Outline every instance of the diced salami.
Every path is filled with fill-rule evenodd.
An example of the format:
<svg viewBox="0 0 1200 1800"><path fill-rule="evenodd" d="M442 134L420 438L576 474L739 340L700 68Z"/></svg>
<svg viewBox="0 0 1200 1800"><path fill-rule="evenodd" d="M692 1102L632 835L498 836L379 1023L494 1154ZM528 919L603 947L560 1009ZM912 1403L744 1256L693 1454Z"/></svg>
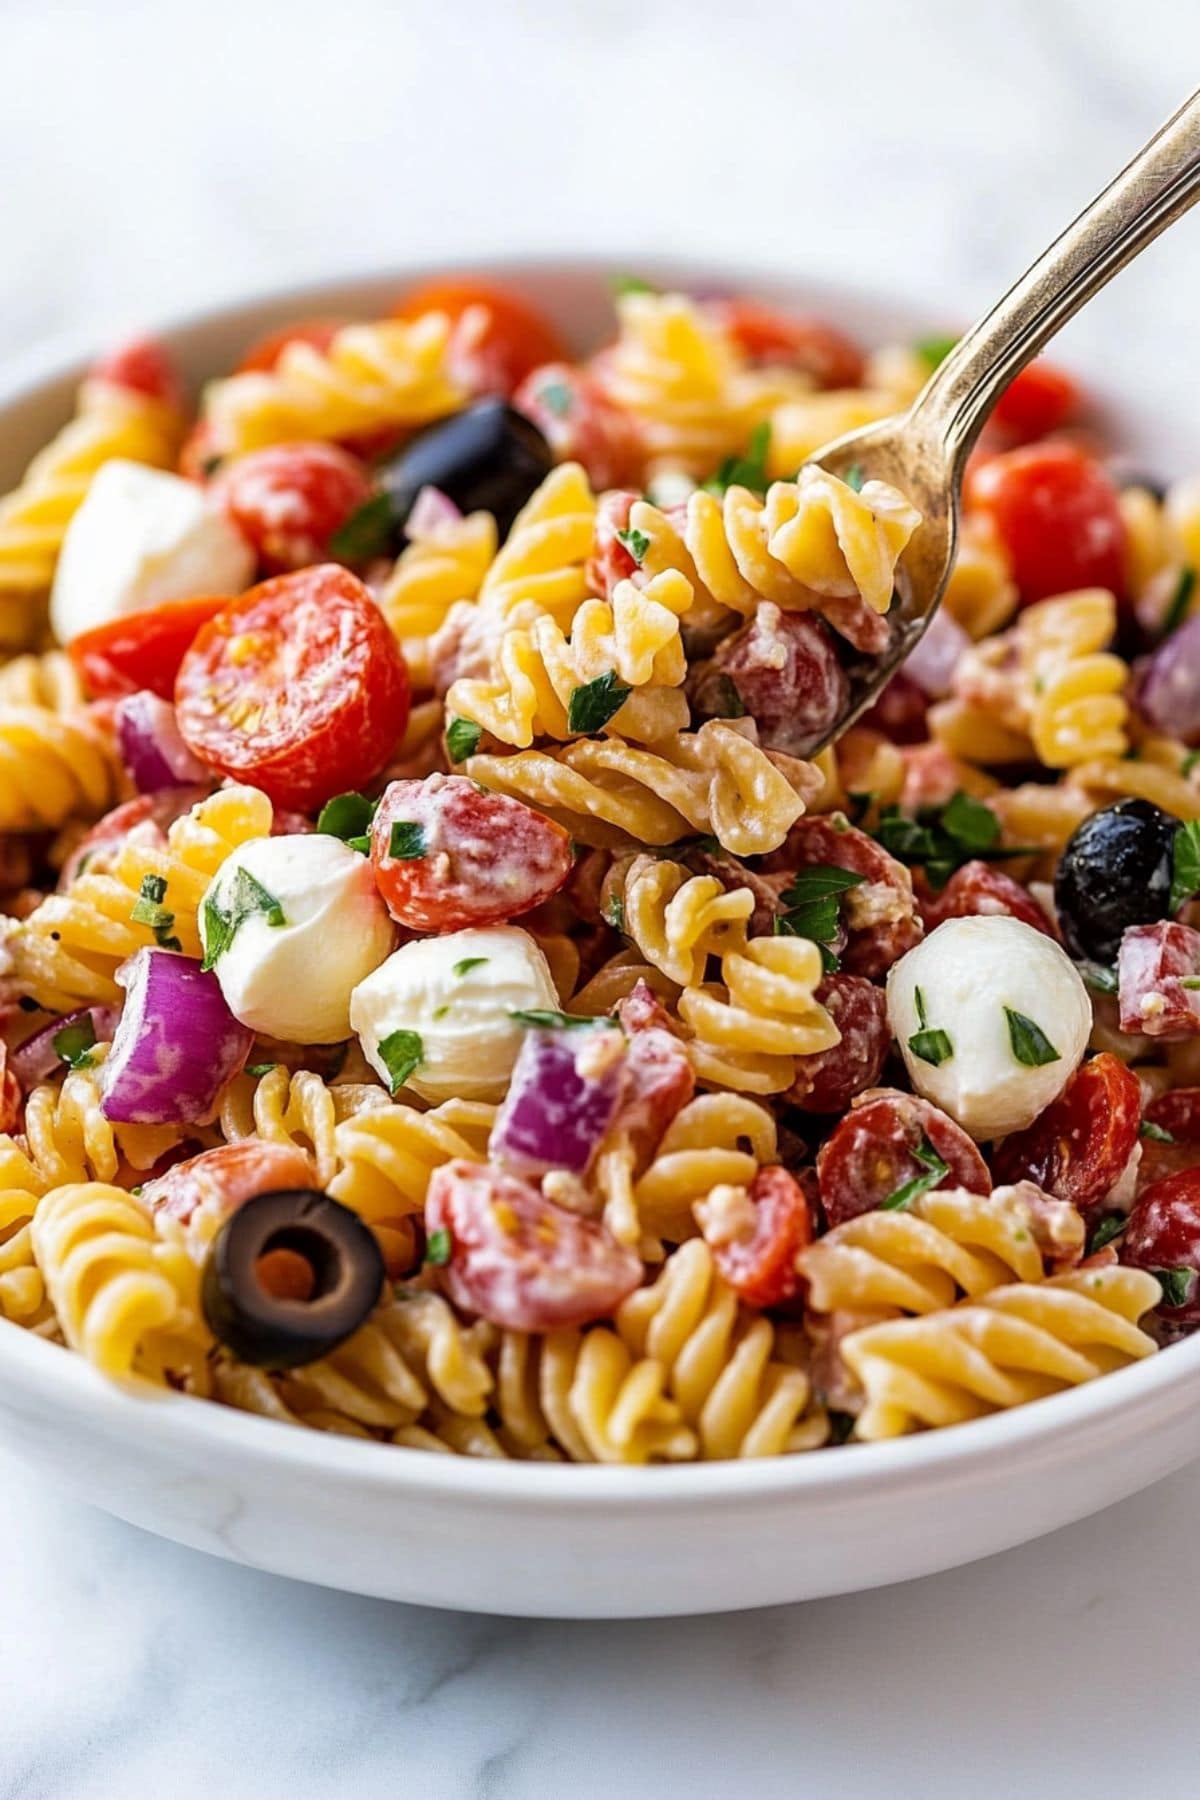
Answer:
<svg viewBox="0 0 1200 1800"><path fill-rule="evenodd" d="M1021 883L982 860L973 860L959 868L940 891L935 893L926 888L920 895L920 909L928 932L947 919L974 916L1007 916L1016 918L1048 936L1056 936L1050 919Z"/></svg>
<svg viewBox="0 0 1200 1800"><path fill-rule="evenodd" d="M1059 1096L1029 1128L1006 1136L992 1157L996 1181L1011 1183L1028 1178L1056 1199L1068 1201L1082 1212L1102 1201L1119 1181L1138 1145L1141 1098L1138 1080L1116 1056L1104 1053L1081 1065Z"/></svg>
<svg viewBox="0 0 1200 1800"><path fill-rule="evenodd" d="M862 831L850 826L841 813L824 817L804 816L792 827L783 846L763 861L767 871L799 871L814 865L831 866L865 878L849 889L842 895L841 916L848 936L842 962L845 971L873 978L884 973L923 937L910 871Z"/></svg>
<svg viewBox="0 0 1200 1800"><path fill-rule="evenodd" d="M622 1246L602 1227L546 1199L531 1183L503 1174L488 1165L456 1160L436 1169L428 1190L425 1224L430 1241L440 1232L448 1233L448 1260L440 1271L443 1284L456 1305L505 1329L541 1332L580 1325L608 1314L638 1285L643 1268L638 1254Z"/></svg>
<svg viewBox="0 0 1200 1800"><path fill-rule="evenodd" d="M891 1038L884 991L862 977L837 974L827 977L815 993L841 1031L841 1041L831 1049L798 1059L794 1084L785 1097L788 1102L806 1112L824 1114L841 1113L857 1095L876 1084L886 1061Z"/></svg>
<svg viewBox="0 0 1200 1800"><path fill-rule="evenodd" d="M872 707L862 715L860 723L878 730L897 745L923 744L927 734L926 719L930 697L902 667L887 682Z"/></svg>
<svg viewBox="0 0 1200 1800"><path fill-rule="evenodd" d="M1183 924L1166 920L1132 927L1124 931L1118 955L1120 1030L1159 1039L1179 1040L1200 1033L1200 931Z"/></svg>
<svg viewBox="0 0 1200 1800"><path fill-rule="evenodd" d="M709 662L694 671L692 686L695 709L699 717L750 716L756 721L763 746L799 757L808 755L831 732L847 703L849 686L826 625L812 612L783 612L776 604L761 601L751 622L721 641Z"/></svg>
<svg viewBox="0 0 1200 1800"><path fill-rule="evenodd" d="M1138 1171L1139 1191L1167 1176L1189 1168L1200 1167L1200 1087L1183 1087L1163 1094L1152 1100L1145 1108L1142 1141L1142 1156Z"/></svg>
<svg viewBox="0 0 1200 1800"><path fill-rule="evenodd" d="M962 1188L982 1195L991 1192L991 1177L976 1145L954 1121L927 1101L896 1090L873 1090L860 1097L821 1148L816 1162L823 1207L830 1227L892 1202L909 1183L930 1177L938 1159L947 1166L935 1185Z"/></svg>
<svg viewBox="0 0 1200 1800"><path fill-rule="evenodd" d="M143 1187L142 1198L152 1210L187 1224L199 1209L221 1220L252 1196L279 1189L312 1187L315 1180L315 1169L309 1154L294 1145L249 1139L225 1144L178 1163Z"/></svg>
<svg viewBox="0 0 1200 1800"><path fill-rule="evenodd" d="M1190 1328L1200 1324L1200 1169L1188 1169L1155 1182L1140 1195L1132 1211L1120 1251L1121 1263L1147 1270L1167 1279L1163 1303L1158 1309L1165 1321ZM1176 1303L1167 1304L1168 1297Z"/></svg>

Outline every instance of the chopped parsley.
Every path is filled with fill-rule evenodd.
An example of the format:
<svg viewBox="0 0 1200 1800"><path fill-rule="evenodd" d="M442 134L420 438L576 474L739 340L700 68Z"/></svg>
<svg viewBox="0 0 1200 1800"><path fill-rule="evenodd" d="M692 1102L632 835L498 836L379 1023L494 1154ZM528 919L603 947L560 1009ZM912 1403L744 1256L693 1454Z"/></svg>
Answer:
<svg viewBox="0 0 1200 1800"><path fill-rule="evenodd" d="M381 1040L378 1046L378 1054L387 1071L391 1092L395 1094L424 1059L424 1046L420 1034L411 1030L399 1029Z"/></svg>
<svg viewBox="0 0 1200 1800"><path fill-rule="evenodd" d="M635 528L619 530L616 535L618 540L627 550L637 566L641 566L651 541L648 535Z"/></svg>
<svg viewBox="0 0 1200 1800"><path fill-rule="evenodd" d="M953 1055L953 1044L947 1032L942 1029L928 1027L924 997L920 985L914 988L914 998L920 1029L908 1039L908 1047L914 1055L935 1067L950 1059Z"/></svg>
<svg viewBox="0 0 1200 1800"><path fill-rule="evenodd" d="M621 681L614 670L609 670L586 684L572 689L568 706L568 728L571 733L589 735L601 731L620 710L633 691L632 686Z"/></svg>
<svg viewBox="0 0 1200 1800"><path fill-rule="evenodd" d="M619 894L612 894L605 901L602 908L602 915L606 923L618 932L623 932L625 927L625 906L623 897Z"/></svg>
<svg viewBox="0 0 1200 1800"><path fill-rule="evenodd" d="M256 1078L265 1077L279 1065L273 1061L246 1066L245 1073Z"/></svg>
<svg viewBox="0 0 1200 1800"><path fill-rule="evenodd" d="M453 965L452 974L457 979L463 979L471 970L488 962L489 958L485 956L466 957Z"/></svg>
<svg viewBox="0 0 1200 1800"><path fill-rule="evenodd" d="M317 821L317 832L340 838L351 848L365 855L370 850L370 832L379 802L370 800L359 792L348 792L333 798L322 808Z"/></svg>
<svg viewBox="0 0 1200 1800"><path fill-rule="evenodd" d="M1076 965L1086 986L1095 992L1109 995L1118 993L1118 978L1114 968L1094 962L1085 960Z"/></svg>
<svg viewBox="0 0 1200 1800"><path fill-rule="evenodd" d="M388 843L388 856L396 860L415 860L426 856L428 847L423 826L417 821L398 820L392 823Z"/></svg>
<svg viewBox="0 0 1200 1800"><path fill-rule="evenodd" d="M864 482L864 476L861 464L855 463L848 468L844 479L846 484L856 493L861 492Z"/></svg>
<svg viewBox="0 0 1200 1800"><path fill-rule="evenodd" d="M1166 1144L1173 1144L1177 1141L1171 1132L1151 1120L1143 1119L1139 1126L1139 1134L1141 1138Z"/></svg>
<svg viewBox="0 0 1200 1800"><path fill-rule="evenodd" d="M1173 871L1169 902L1169 908L1172 913L1176 912L1200 890L1200 820L1193 820L1182 825L1176 830L1173 842Z"/></svg>
<svg viewBox="0 0 1200 1800"><path fill-rule="evenodd" d="M482 733L481 727L474 722L456 715L450 722L446 730L445 736L448 753L452 762L458 763L463 761L474 754L478 748Z"/></svg>
<svg viewBox="0 0 1200 1800"><path fill-rule="evenodd" d="M725 459L714 476L703 484L706 491L721 497L731 486L741 486L763 495L768 485L767 460L770 443L770 424L765 421L754 428L745 454L731 456Z"/></svg>
<svg viewBox="0 0 1200 1800"><path fill-rule="evenodd" d="M954 350L959 340L955 336L945 335L934 335L916 342L913 347L916 355L930 372L938 368Z"/></svg>
<svg viewBox="0 0 1200 1800"><path fill-rule="evenodd" d="M1163 1292L1163 1304L1172 1308L1181 1307L1189 1302L1196 1278L1196 1272L1188 1268L1175 1268L1171 1269L1156 1269L1151 1271L1159 1281Z"/></svg>
<svg viewBox="0 0 1200 1800"><path fill-rule="evenodd" d="M653 294L657 292L653 285L641 278L625 274L613 276L611 284L614 296L618 298L634 294Z"/></svg>
<svg viewBox="0 0 1200 1800"><path fill-rule="evenodd" d="M517 1022L538 1028L549 1029L565 1029L585 1027L592 1027L602 1022L594 1017L570 1015L560 1011L545 1009L511 1010L508 1016Z"/></svg>
<svg viewBox="0 0 1200 1800"><path fill-rule="evenodd" d="M1089 1256L1104 1248L1116 1239L1125 1230L1128 1220L1123 1214L1112 1214L1100 1221L1087 1244L1087 1252Z"/></svg>
<svg viewBox="0 0 1200 1800"><path fill-rule="evenodd" d="M1037 1023L1018 1011L1005 1006L1004 1011L1007 1023L1011 1048L1014 1058L1023 1065L1029 1067L1044 1066L1060 1059L1060 1055Z"/></svg>
<svg viewBox="0 0 1200 1800"><path fill-rule="evenodd" d="M1163 638L1172 634L1183 622L1189 612L1196 582L1196 571L1190 566L1185 566L1181 571L1171 600L1162 620L1160 631Z"/></svg>
<svg viewBox="0 0 1200 1800"><path fill-rule="evenodd" d="M780 896L787 910L775 920L775 934L808 938L819 945L826 973L835 972L839 964L830 946L836 937L839 925L840 896L863 883L866 878L861 874L835 865L815 864L798 870L792 885Z"/></svg>
<svg viewBox="0 0 1200 1800"><path fill-rule="evenodd" d="M959 867L971 860L1004 860L1024 853L1019 847L1001 848L998 843L1002 826L990 807L959 790L943 808L922 808L913 819L893 805L882 810L873 834L889 853L905 864L922 866L932 888L940 890Z"/></svg>
<svg viewBox="0 0 1200 1800"><path fill-rule="evenodd" d="M452 1243L450 1231L442 1227L429 1234L426 1244L424 1261L426 1265L437 1267L444 1266L449 1263L452 1251Z"/></svg>
<svg viewBox="0 0 1200 1800"><path fill-rule="evenodd" d="M383 554L391 547L395 522L391 497L384 492L374 496L353 512L332 535L329 541L329 553L338 561L354 564L361 564Z"/></svg>
<svg viewBox="0 0 1200 1800"><path fill-rule="evenodd" d="M97 1041L92 1013L86 1012L79 1018L64 1026L53 1035L51 1042L56 1055L72 1069L85 1069L92 1065L91 1051Z"/></svg>
<svg viewBox="0 0 1200 1800"><path fill-rule="evenodd" d="M203 933L205 952L202 968L206 971L212 969L219 957L228 950L242 924L255 915L262 915L270 928L284 927L287 922L280 902L244 867L239 867L232 881L226 884L227 897L224 909L216 896L206 897L203 909Z"/></svg>
<svg viewBox="0 0 1200 1800"><path fill-rule="evenodd" d="M937 1186L938 1182L949 1173L949 1166L939 1155L927 1137L923 1137L919 1146L914 1149L912 1154L924 1172L914 1177L892 1192L887 1198L880 1202L878 1210L904 1210L916 1199Z"/></svg>
<svg viewBox="0 0 1200 1800"><path fill-rule="evenodd" d="M151 930L158 945L167 950L182 951L180 938L171 934L175 921L175 913L163 906L168 884L165 877L149 874L143 878L138 898L135 902L130 915L132 921L146 926Z"/></svg>
<svg viewBox="0 0 1200 1800"><path fill-rule="evenodd" d="M564 418L568 416L572 408L573 400L572 391L566 383L559 379L544 383L538 390L538 397L545 406L555 417Z"/></svg>

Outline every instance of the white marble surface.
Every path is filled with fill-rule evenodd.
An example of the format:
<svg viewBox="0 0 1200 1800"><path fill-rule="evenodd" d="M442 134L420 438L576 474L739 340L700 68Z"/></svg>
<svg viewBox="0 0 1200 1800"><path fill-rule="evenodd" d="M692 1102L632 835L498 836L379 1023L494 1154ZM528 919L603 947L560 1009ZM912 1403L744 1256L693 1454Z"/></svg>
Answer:
<svg viewBox="0 0 1200 1800"><path fill-rule="evenodd" d="M204 1L0 0L2 216L0 358L61 334L95 336L270 282L457 250L606 245L764 256L929 297L938 322L989 298L1196 79L1200 16L1185 0L995 0L985 8L950 0L739 0L600 0L553 15L532 0ZM222 1800L394 1796L535 1800L558 1795L842 1796L1101 1796L1143 1785L1195 1789L1195 1666L1200 1650L1199 1467L1092 1521L973 1569L886 1592L748 1616L640 1625L531 1624L439 1615L304 1588L200 1558L64 1501L0 1451L0 1643L4 1648L3 1800L222 1794ZM1071 331L1078 358L1122 365L1154 397L1199 409L1200 214L1150 253Z"/></svg>

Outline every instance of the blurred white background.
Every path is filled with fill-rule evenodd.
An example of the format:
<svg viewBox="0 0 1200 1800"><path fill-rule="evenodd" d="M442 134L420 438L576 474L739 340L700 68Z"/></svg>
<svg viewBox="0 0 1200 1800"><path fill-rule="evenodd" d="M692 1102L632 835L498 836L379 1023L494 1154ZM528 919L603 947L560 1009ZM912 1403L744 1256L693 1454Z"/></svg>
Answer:
<svg viewBox="0 0 1200 1800"><path fill-rule="evenodd" d="M928 298L931 323L957 323L993 297L1200 78L1200 11L1192 0L821 0L600 0L556 11L528 0L156 0L0 0L0 364L62 337L91 342L261 286L418 259L530 248L613 249L626 268L649 250L737 255ZM222 1800L411 1795L416 1800L621 1795L932 1797L1011 1793L1099 1800L1149 1780L1193 1792L1200 1573L1193 1551L1200 1470L1189 1471L1112 1513L980 1567L884 1593L720 1621L589 1627L456 1619L301 1589L172 1549L63 1501L0 1454L0 1641L6 1646L1 1800L222 1793ZM1139 261L1071 330L1070 357L1170 406L1200 412L1200 211Z"/></svg>

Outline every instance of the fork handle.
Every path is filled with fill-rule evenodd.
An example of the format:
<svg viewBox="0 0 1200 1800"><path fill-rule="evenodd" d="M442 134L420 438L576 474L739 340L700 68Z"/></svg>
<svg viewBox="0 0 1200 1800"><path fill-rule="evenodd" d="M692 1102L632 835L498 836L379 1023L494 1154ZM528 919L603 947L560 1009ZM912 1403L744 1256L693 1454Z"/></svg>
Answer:
<svg viewBox="0 0 1200 1800"><path fill-rule="evenodd" d="M1066 322L1122 268L1200 198L1200 93L1198 89L996 304L962 338L933 375L912 407L911 422L920 432L941 440L957 481L967 455L1000 393Z"/></svg>

